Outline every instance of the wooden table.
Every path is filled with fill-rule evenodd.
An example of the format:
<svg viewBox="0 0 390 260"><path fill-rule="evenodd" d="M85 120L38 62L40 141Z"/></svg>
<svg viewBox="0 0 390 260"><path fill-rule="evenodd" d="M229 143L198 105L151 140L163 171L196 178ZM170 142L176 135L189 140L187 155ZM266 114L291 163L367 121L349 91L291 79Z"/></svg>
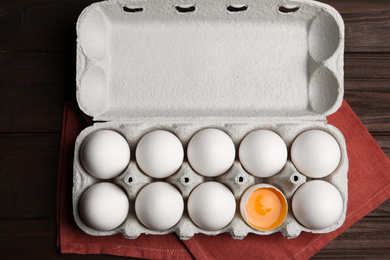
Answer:
<svg viewBox="0 0 390 260"><path fill-rule="evenodd" d="M54 258L69 259L99 259L118 258L113 256L83 256L61 255L56 245L56 193L57 169L62 123L62 112L64 101L75 99L75 23L82 9L94 1L90 0L59 0L55 1L39 0L10 0L0 2L0 255L2 259ZM354 1L340 0L326 0L325 2L336 8L341 14L345 22L346 41L345 46L345 98L386 154L390 156L390 0L358 0ZM354 258L359 257L374 258L390 258L390 199L354 225L316 254L313 258Z"/></svg>

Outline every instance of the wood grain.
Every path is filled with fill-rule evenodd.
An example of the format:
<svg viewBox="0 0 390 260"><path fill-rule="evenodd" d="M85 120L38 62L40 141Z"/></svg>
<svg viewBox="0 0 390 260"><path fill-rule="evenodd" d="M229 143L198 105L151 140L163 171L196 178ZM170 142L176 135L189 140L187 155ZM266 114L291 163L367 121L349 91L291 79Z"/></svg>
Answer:
<svg viewBox="0 0 390 260"><path fill-rule="evenodd" d="M75 98L75 53L68 53L26 52L0 52L0 83L2 95L0 95L0 132L61 132L62 120L63 106L65 101Z"/></svg>
<svg viewBox="0 0 390 260"><path fill-rule="evenodd" d="M366 215L367 218L374 217L384 217L390 219L389 217L390 213L390 199L389 199L383 203L377 208L375 209L371 212ZM389 229L390 227L390 226L388 227Z"/></svg>
<svg viewBox="0 0 390 260"><path fill-rule="evenodd" d="M110 259L119 259L115 256L103 255L60 255L60 249L55 246L56 242L56 222L55 218L49 218L33 219L29 218L27 219L0 219L0 239L1 243L0 250L1 259L19 260L32 259L51 259L55 258L68 259L89 259L93 260ZM135 259L133 258L125 258L128 259Z"/></svg>
<svg viewBox="0 0 390 260"><path fill-rule="evenodd" d="M367 129L372 132L379 131L389 131L390 125L390 104L388 101L390 98L390 93L377 92L355 91L347 91L344 93L344 97Z"/></svg>
<svg viewBox="0 0 390 260"><path fill-rule="evenodd" d="M362 219L353 225L334 240L332 241L311 259L346 259L344 258L352 259L356 257L361 258L363 254L371 259L377 259L388 258L390 254L389 246L390 242L390 218L386 217L371 217L367 216Z"/></svg>
<svg viewBox="0 0 390 260"><path fill-rule="evenodd" d="M389 132L385 132L383 133L373 133L372 135L375 140L379 146L380 146L387 156L389 159L390 157L390 136ZM390 211L389 214L390 216Z"/></svg>
<svg viewBox="0 0 390 260"><path fill-rule="evenodd" d="M56 206L57 174L60 138L60 134L35 134L0 134L0 202L1 208L7 210L0 210L0 218L47 218L56 216ZM374 135L375 140L383 147L388 157L390 157L390 139L389 135L379 134L381 135ZM378 207L373 216L381 216L390 218L390 200Z"/></svg>
<svg viewBox="0 0 390 260"><path fill-rule="evenodd" d="M54 246L47 246L55 243L56 239L56 223L54 218L30 219L0 219L0 240L3 244L0 248L0 253L3 259L23 259L27 256L35 258L52 257L56 255L62 259L114 259L114 256L102 255L97 256L67 255L59 255L59 249ZM326 246L317 254L311 259L352 259L363 254L376 258L389 256L390 252L389 248L390 238L390 223L389 219L364 217Z"/></svg>
<svg viewBox="0 0 390 260"><path fill-rule="evenodd" d="M97 0L10 0L0 2L0 245L0 259L118 259L118 257L103 255L60 255L59 250L56 246L56 194L58 158L62 123L62 111L64 102L75 98L75 68L76 22L81 10ZM341 13L345 23L345 98L387 156L390 156L390 0L324 0L323 2L332 6ZM357 258L378 259L390 259L390 198L387 201L361 219L315 255L312 259L353 259Z"/></svg>
<svg viewBox="0 0 390 260"><path fill-rule="evenodd" d="M341 15L345 24L345 52L390 52L390 47L389 35L390 31L390 0L376 0L368 1L360 0L348 1L324 0L323 2L333 6Z"/></svg>
<svg viewBox="0 0 390 260"><path fill-rule="evenodd" d="M0 52L0 84L4 95L0 95L0 132L60 132L62 125L62 110L64 102L75 98L75 51L71 52ZM390 103L388 102L390 93L390 54L345 53L345 98L360 118L369 131L386 131L390 129Z"/></svg>
<svg viewBox="0 0 390 260"><path fill-rule="evenodd" d="M47 1L43 0L35 1L21 0L19 1L8 1L4 3L0 3L0 36L0 50L55 50L68 51L73 49L75 45L76 34L75 27L78 16L84 8L95 1L91 0L75 1L68 1L64 0L56 1ZM390 0L381 1L377 0L371 1L348 1L326 0L322 1L332 6L341 13L345 23L345 48L346 52L390 52Z"/></svg>
<svg viewBox="0 0 390 260"><path fill-rule="evenodd" d="M49 50L53 51L64 50L68 51L74 48L76 36L76 22L79 15L84 8L95 1L88 0L72 1L63 0L59 1L35 0L37 1L22 0L20 1L9 1L0 3L0 35L4 35L0 39L0 50Z"/></svg>
<svg viewBox="0 0 390 260"><path fill-rule="evenodd" d="M345 53L344 57L344 77L347 79L353 78L351 79L390 79L390 54L386 53Z"/></svg>
<svg viewBox="0 0 390 260"><path fill-rule="evenodd" d="M0 203L1 207L0 214L0 218L27 218L54 217L56 213L56 207L57 173L59 153L60 135L56 134L49 135L45 134L0 134Z"/></svg>

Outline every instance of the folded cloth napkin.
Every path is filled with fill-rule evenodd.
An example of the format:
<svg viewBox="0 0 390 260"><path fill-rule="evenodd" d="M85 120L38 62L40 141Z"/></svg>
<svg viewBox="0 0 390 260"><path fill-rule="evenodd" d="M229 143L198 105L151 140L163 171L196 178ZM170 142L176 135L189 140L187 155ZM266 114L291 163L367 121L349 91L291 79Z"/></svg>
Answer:
<svg viewBox="0 0 390 260"><path fill-rule="evenodd" d="M88 235L78 228L73 218L72 209L72 174L74 145L77 135L86 127L92 124L92 120L81 112L75 103L70 102L65 105L58 174L57 230L57 244L61 249L61 253L92 254L106 254L153 259L235 259L239 258L246 259L262 258L267 259L281 258L286 259L308 259L328 243L361 218L374 209L390 197L390 161L377 144L345 101L344 101L340 109L328 118L328 123L337 127L343 134L346 140L349 161L348 184L348 208L345 222L340 228L333 232L325 234L315 234L303 232L296 239L287 239L280 233L264 236L250 234L241 240L234 240L229 233L215 236L209 236L198 234L186 241L179 240L175 234L161 235L142 235L134 240L126 239L120 234L107 237L96 237Z"/></svg>

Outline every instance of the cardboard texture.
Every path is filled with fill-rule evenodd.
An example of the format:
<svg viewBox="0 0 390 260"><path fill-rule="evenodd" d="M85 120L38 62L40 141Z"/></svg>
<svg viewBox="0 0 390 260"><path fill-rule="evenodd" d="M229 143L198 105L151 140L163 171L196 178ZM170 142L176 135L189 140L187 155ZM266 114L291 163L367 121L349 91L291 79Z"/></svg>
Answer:
<svg viewBox="0 0 390 260"><path fill-rule="evenodd" d="M175 232L181 239L188 239L197 233L212 235L228 232L235 238L241 239L249 233L264 235L279 232L289 238L297 237L301 231L316 233L327 233L335 230L342 225L345 219L348 199L348 159L344 137L339 130L326 122L326 116L332 114L341 106L343 95L343 72L344 26L340 15L331 7L314 1L248 1L242 5L221 1L196 0L191 2L169 0L147 1L106 1L93 4L85 9L80 16L77 25L77 97L80 108L98 122L82 131L76 140L75 149L73 188L73 211L76 222L81 229L90 235L103 236L121 233L128 238L135 238L142 234L163 234ZM259 129L269 129L280 135L286 144L288 152L295 137L308 129L321 129L334 136L341 148L341 160L337 170L322 179L331 183L340 191L344 203L343 212L339 220L333 226L319 230L311 230L301 225L291 212L291 198L296 189L310 179L297 171L289 156L287 163L280 173L268 178L255 177L245 171L237 158L229 172L217 177L206 178L193 171L186 159L177 173L163 180L172 184L179 189L185 201L194 187L203 182L213 180L225 184L234 194L237 204L236 216L228 226L218 231L206 231L199 228L189 219L186 209L179 223L171 229L161 232L147 229L137 219L134 212L134 201L139 189L156 180L147 176L137 166L134 154L137 143L143 135L153 130L162 129L175 133L186 149L189 140L197 131L207 128L219 128L232 138L237 152L241 140L251 131ZM122 134L126 139L132 153L131 161L125 172L111 181L124 189L130 199L130 212L125 222L119 227L111 231L103 232L93 230L84 224L78 212L78 202L84 191L99 180L88 174L80 164L79 151L83 141L89 134L100 129L112 129ZM241 196L246 189L257 183L273 184L285 194L289 206L287 218L282 225L272 231L258 231L248 226L241 217L239 204Z"/></svg>

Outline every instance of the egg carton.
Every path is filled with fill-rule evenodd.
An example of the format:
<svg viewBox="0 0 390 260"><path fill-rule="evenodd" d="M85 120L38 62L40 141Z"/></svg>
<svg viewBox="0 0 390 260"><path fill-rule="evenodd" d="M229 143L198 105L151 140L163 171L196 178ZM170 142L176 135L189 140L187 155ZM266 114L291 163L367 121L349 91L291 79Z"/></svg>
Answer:
<svg viewBox="0 0 390 260"><path fill-rule="evenodd" d="M214 235L226 232L230 232L234 238L244 238L249 232L261 235L266 235L277 232L281 232L286 236L291 238L299 235L301 231L317 233L325 233L335 230L344 222L347 205L347 176L348 162L344 139L341 133L333 126L321 123L293 124L294 123L274 124L242 123L235 122L214 124L206 123L167 123L163 124L145 123L112 122L101 124L97 124L84 130L77 139L75 154L73 199L74 214L77 224L87 233L93 235L111 235L119 232L129 238L135 238L142 234L165 234L174 232L182 239L189 239L196 233L201 233L209 235ZM292 213L291 208L291 199L296 189L301 185L311 179L298 172L289 158L281 172L271 177L265 178L256 177L246 172L237 158L229 171L217 177L206 177L198 174L192 169L186 159L177 173L163 180L152 178L142 172L136 163L134 153L137 143L145 133L155 130L166 130L175 134L181 141L186 148L190 139L197 131L210 127L225 131L232 139L237 149L244 137L253 130L266 129L273 131L280 135L285 142L289 151L295 137L306 130L315 129L323 130L334 136L341 148L341 160L339 166L333 173L322 179L334 185L340 192L344 201L342 216L335 224L328 228L320 230L311 230L299 224ZM86 189L92 185L102 181L88 174L83 168L79 158L79 153L82 142L89 134L102 129L110 129L118 132L125 137L132 152L130 163L124 173L110 181L121 187L126 193L130 202L130 212L124 223L119 227L110 231L96 231L84 224L78 211L79 200ZM202 230L193 223L189 217L186 209L179 223L172 228L164 231L154 231L147 228L138 220L134 211L134 201L139 191L145 186L154 181L164 181L174 185L180 191L186 204L189 195L196 186L206 181L214 181L224 184L232 191L236 201L236 213L231 223L224 228L217 231L210 231ZM254 185L260 183L271 184L278 188L285 196L289 205L288 214L282 225L275 229L268 231L261 231L253 229L244 222L240 214L240 199L245 190Z"/></svg>
<svg viewBox="0 0 390 260"><path fill-rule="evenodd" d="M212 235L228 232L235 238L240 239L251 233L266 235L279 232L289 238L297 237L301 232L326 233L336 230L345 220L348 196L348 161L345 140L341 132L326 122L326 116L332 114L341 106L343 94L343 72L344 26L341 17L336 10L325 4L306 0L288 1L272 0L268 1L248 0L241 4L225 0L210 1L206 0L183 1L179 0L157 0L125 1L118 0L95 3L86 8L80 16L77 25L77 68L76 75L78 104L85 113L93 117L95 123L81 132L75 143L73 186L73 213L77 225L89 235L106 236L121 233L127 238L133 239L142 234L165 234L174 232L182 239L188 239L197 233ZM300 133L310 129L319 129L330 133L337 141L341 150L341 160L337 169L331 174L321 179L333 184L339 191L343 199L343 211L339 220L328 228L317 230L306 228L295 219L291 209L291 199L296 189L311 179L301 174L294 166L289 155L286 166L276 175L266 178L255 177L244 170L237 157L229 171L217 177L205 177L198 174L191 168L186 157L180 169L173 175L162 180L152 178L142 172L135 161L135 149L142 136L153 130L167 130L175 134L182 143L185 151L191 137L198 131L207 128L216 128L225 132L232 138L237 151L241 141L250 132L259 129L272 130L283 138L289 152L293 141ZM87 173L80 162L79 153L82 142L89 134L100 129L111 129L123 135L128 142L131 152L130 164L122 174L111 180L125 191L130 201L130 211L124 223L116 229L109 231L97 231L90 228L83 222L78 209L78 203L84 191L92 185L101 181ZM197 185L212 180L225 184L233 193L237 204L235 216L229 225L217 231L202 230L191 221L185 208L183 216L177 224L169 230L159 231L150 230L141 224L134 211L134 201L141 188L154 181L163 181L173 184L181 193L186 204L188 196ZM282 191L288 202L288 213L286 219L278 228L268 231L259 231L247 225L240 214L240 199L245 190L259 182L273 185Z"/></svg>

